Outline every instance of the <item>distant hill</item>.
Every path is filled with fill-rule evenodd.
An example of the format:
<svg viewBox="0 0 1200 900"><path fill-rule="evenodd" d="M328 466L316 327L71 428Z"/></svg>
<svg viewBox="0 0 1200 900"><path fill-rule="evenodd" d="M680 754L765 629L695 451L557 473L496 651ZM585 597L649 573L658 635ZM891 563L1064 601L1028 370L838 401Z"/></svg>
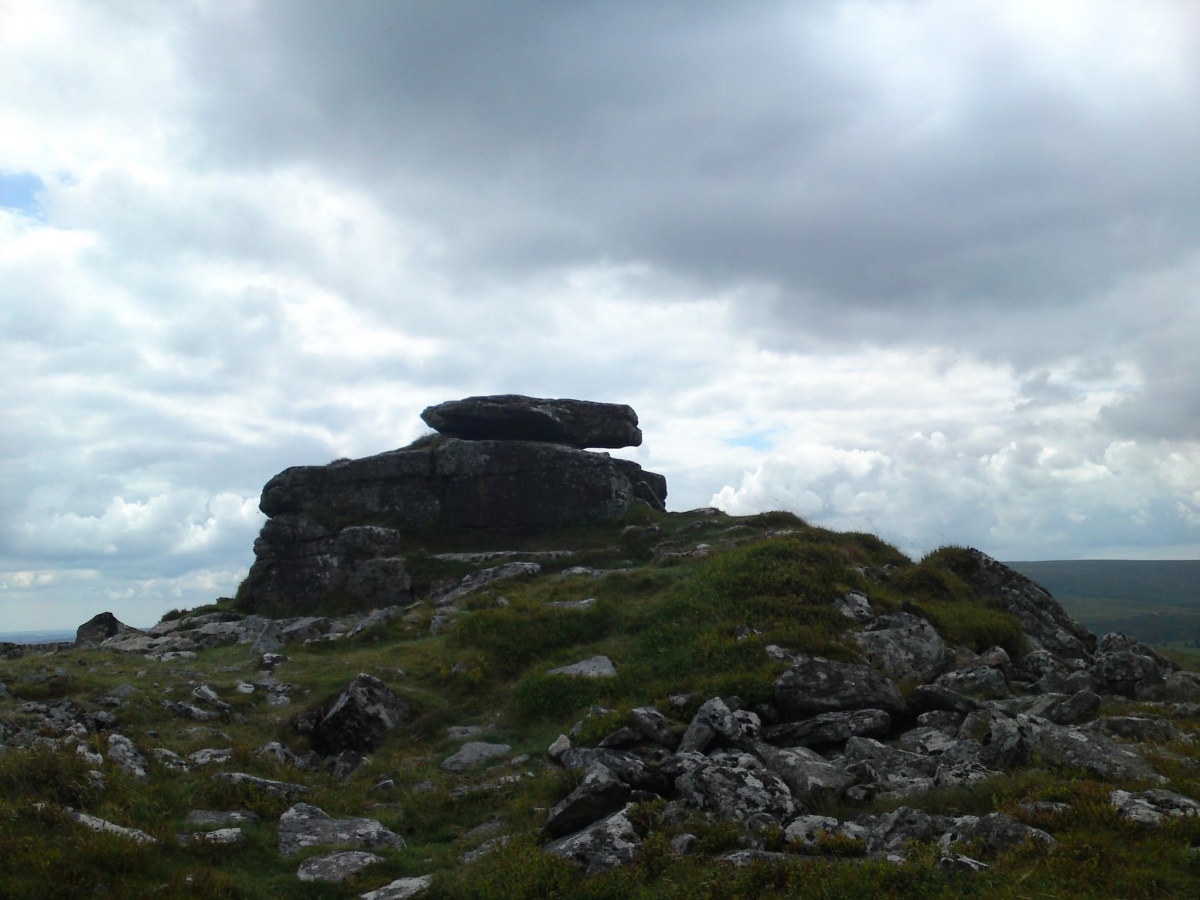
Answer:
<svg viewBox="0 0 1200 900"><path fill-rule="evenodd" d="M1071 614L1099 636L1112 631L1120 631L1150 643L1196 646L1200 639L1200 560L1145 561L1141 560L1058 560L1054 561L1018 561L1006 563L1048 589Z"/></svg>

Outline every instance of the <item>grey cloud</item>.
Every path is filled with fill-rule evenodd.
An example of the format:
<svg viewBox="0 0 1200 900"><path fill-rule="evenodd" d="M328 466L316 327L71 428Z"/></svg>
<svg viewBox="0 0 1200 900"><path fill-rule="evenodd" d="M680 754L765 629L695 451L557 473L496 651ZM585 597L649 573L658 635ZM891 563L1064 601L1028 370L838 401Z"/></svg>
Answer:
<svg viewBox="0 0 1200 900"><path fill-rule="evenodd" d="M1079 306L1126 274L1169 264L1200 241L1200 177L1190 158L1200 132L1197 116L1155 95L1115 111L1076 84L1057 82L1000 37L931 108L895 109L885 59L837 59L821 45L836 28L836 4L711 6L644 4L614 6L265 3L257 18L210 19L192 50L198 76L215 85L202 121L221 138L212 150L250 164L286 158L325 164L438 225L454 241L454 262L476 272L517 272L597 257L642 260L719 285L764 279L778 288L771 317L794 330L836 326L844 309L931 311L955 320L981 306L1013 311ZM895 340L913 330L871 329L863 323L858 336ZM1178 103L1200 100L1194 71ZM238 40L252 42L255 53L237 52Z"/></svg>

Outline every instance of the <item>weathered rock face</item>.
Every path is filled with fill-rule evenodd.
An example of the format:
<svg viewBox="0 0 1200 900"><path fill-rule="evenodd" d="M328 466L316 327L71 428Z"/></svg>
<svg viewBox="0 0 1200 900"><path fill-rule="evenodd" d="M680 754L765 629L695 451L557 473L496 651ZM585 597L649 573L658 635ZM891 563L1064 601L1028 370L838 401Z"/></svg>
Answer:
<svg viewBox="0 0 1200 900"><path fill-rule="evenodd" d="M284 603L297 610L312 609L337 590L349 596L362 606L379 608L412 602L411 579L405 570L405 560L397 555L401 534L393 529L368 526L350 526L337 531L323 526L304 514L289 514L268 520L255 544L256 560L242 594L254 598L256 602L244 604L247 608L271 609Z"/></svg>
<svg viewBox="0 0 1200 900"><path fill-rule="evenodd" d="M636 413L630 406L568 399L543 399L517 395L494 395L472 397L428 407L420 414L423 420L441 434L468 440L514 440L556 443L578 448L594 447L615 448L640 445L642 440Z"/></svg>
<svg viewBox="0 0 1200 900"><path fill-rule="evenodd" d="M557 527L621 519L638 498L662 510L667 491L663 476L643 471L636 463L553 443L524 440L463 440L448 438L422 447L392 451L363 459L289 468L271 479L264 488L259 508L270 517L255 544L256 560L238 598L245 610L312 610L335 598L343 605L379 608L411 600L411 581L398 554L403 530L432 528L504 530L534 527Z"/></svg>

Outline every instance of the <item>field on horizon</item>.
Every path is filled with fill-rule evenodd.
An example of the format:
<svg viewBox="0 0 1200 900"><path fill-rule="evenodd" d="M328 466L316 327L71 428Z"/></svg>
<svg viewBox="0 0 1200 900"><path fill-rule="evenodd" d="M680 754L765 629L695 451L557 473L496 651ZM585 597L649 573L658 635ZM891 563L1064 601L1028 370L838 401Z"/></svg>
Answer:
<svg viewBox="0 0 1200 900"><path fill-rule="evenodd" d="M1070 614L1099 636L1112 631L1118 631L1152 644L1167 646L1171 649L1193 651L1200 649L1200 560L1058 560L1054 561L1011 561L1005 563L1048 589Z"/></svg>

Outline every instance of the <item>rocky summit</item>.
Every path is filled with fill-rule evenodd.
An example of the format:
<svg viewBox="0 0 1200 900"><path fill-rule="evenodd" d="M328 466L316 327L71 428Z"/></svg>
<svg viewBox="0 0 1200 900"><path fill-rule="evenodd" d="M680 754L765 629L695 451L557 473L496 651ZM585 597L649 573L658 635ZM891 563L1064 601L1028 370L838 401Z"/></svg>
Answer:
<svg viewBox="0 0 1200 900"><path fill-rule="evenodd" d="M437 472L437 453L537 447L555 454L606 455L523 439L441 437L377 458L287 471L267 485L257 565L237 598L170 615L143 633L103 613L80 628L76 643L5 648L0 664L0 854L5 898L94 897L574 898L1200 896L1200 681L1196 657L1157 649L1121 634L1091 635L1046 590L979 550L946 546L915 562L872 535L831 533L783 512L733 518L713 509L669 513L647 499L592 517L571 512L523 527L446 528L447 487L407 483L415 451ZM513 503L550 511L558 494L531 478ZM438 515L397 524L406 497L433 496ZM281 609L247 608L267 583Z"/></svg>
<svg viewBox="0 0 1200 900"><path fill-rule="evenodd" d="M255 545L255 561L238 601L244 610L312 611L337 595L344 607L371 608L411 601L409 577L403 555L404 535L432 529L506 531L534 528L559 528L622 519L639 502L661 512L667 495L666 479L631 462L576 447L637 445L642 441L635 412L628 406L573 400L539 400L511 394L452 401L427 409L422 415L445 435L363 459L335 461L327 465L290 467L264 486L259 508L270 518Z"/></svg>

